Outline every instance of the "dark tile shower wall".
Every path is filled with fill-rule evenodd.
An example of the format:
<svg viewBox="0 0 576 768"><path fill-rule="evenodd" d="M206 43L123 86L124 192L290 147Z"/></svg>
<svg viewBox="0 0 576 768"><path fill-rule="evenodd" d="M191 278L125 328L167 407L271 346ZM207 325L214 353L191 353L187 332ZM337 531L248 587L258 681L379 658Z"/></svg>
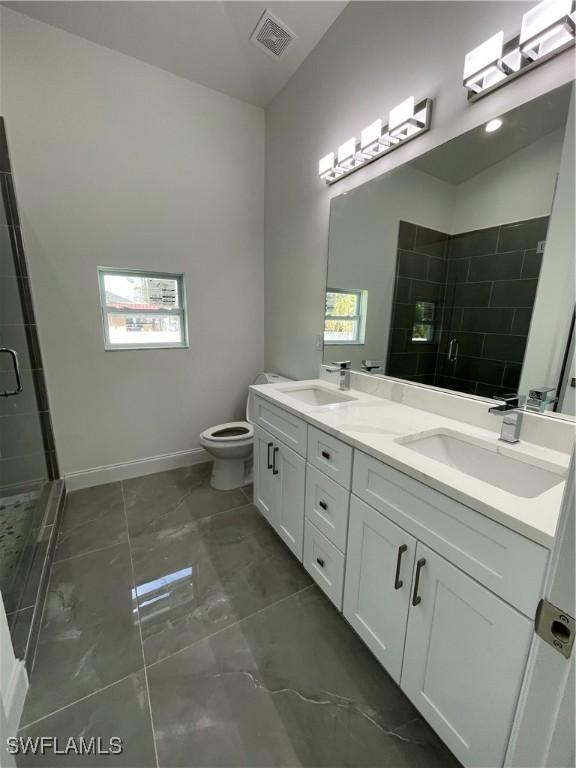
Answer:
<svg viewBox="0 0 576 768"><path fill-rule="evenodd" d="M387 368L388 375L434 385L439 340L439 332L431 342L412 342L412 335L417 301L435 302L439 321L443 306L447 267L446 252L449 236L445 233L400 221L395 288Z"/></svg>
<svg viewBox="0 0 576 768"><path fill-rule="evenodd" d="M548 225L548 216L459 234L452 236L405 222L400 222L395 291L387 371L389 375L487 397L517 390L519 382ZM433 343L411 342L417 300L431 300L436 302L437 329ZM453 338L458 342L458 356L455 362L448 361L449 343Z"/></svg>
<svg viewBox="0 0 576 768"><path fill-rule="evenodd" d="M447 278L445 298L446 306L451 308L442 330L438 352L436 385L469 393L491 397L518 389L541 265L543 248L548 226L548 216L460 234L450 238L447 250ZM458 359L449 363L447 355L450 338L459 342Z"/></svg>

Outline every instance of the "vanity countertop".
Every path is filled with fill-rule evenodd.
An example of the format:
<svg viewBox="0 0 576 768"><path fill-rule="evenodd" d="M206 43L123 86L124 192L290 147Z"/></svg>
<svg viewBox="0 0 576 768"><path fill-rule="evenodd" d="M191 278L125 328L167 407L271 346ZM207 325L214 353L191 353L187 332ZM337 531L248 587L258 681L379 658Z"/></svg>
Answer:
<svg viewBox="0 0 576 768"><path fill-rule="evenodd" d="M420 453L397 441L410 436L442 433L456 436L461 440L505 456L548 470L566 477L570 459L568 454L523 441L513 445L498 440L500 421L495 419L495 430L488 430L460 421L354 389L341 394L336 386L320 379L306 381L250 386L253 392L361 451L462 503L499 523L548 548L552 546L560 510L565 480L534 497L519 496ZM324 405L305 403L294 397L294 390L313 387L355 398L347 401Z"/></svg>

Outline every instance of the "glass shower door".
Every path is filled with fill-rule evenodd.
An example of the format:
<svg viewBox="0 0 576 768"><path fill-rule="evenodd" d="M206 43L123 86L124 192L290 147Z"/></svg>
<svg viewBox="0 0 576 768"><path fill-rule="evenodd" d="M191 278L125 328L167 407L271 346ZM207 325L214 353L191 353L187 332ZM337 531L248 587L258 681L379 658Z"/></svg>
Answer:
<svg viewBox="0 0 576 768"><path fill-rule="evenodd" d="M47 518L55 480L58 474L29 277L25 259L19 219L2 118L0 118L0 181L2 197L0 208L0 591L11 629L27 614L27 624L31 625L45 566L42 557L38 563L37 556L42 543L50 540L48 528L54 521ZM34 568L39 571L31 578Z"/></svg>

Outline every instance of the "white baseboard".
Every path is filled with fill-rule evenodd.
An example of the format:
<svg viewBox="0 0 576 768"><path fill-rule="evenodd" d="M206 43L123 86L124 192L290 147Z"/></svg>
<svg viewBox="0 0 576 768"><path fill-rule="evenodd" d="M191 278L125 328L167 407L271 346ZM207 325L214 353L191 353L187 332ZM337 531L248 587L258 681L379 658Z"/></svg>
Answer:
<svg viewBox="0 0 576 768"><path fill-rule="evenodd" d="M141 476L210 461L212 457L202 448L195 448L189 450L140 459L73 472L65 473L64 477L67 491L71 491Z"/></svg>
<svg viewBox="0 0 576 768"><path fill-rule="evenodd" d="M27 673L24 661L16 660L12 672L8 688L5 705L7 731L8 735L16 735L19 726L29 685Z"/></svg>

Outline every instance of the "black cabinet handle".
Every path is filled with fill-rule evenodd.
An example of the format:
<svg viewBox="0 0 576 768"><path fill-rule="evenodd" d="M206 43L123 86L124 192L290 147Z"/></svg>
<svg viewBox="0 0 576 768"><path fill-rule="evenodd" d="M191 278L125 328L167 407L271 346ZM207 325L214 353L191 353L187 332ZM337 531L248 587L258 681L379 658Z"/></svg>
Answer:
<svg viewBox="0 0 576 768"><path fill-rule="evenodd" d="M328 507L328 504L324 501L320 501L319 503L319 507L326 511L327 511Z"/></svg>
<svg viewBox="0 0 576 768"><path fill-rule="evenodd" d="M394 589L396 590L400 589L403 585L403 580L400 579L401 562L403 553L407 551L407 545L404 544L399 547L397 556L397 560L394 585Z"/></svg>
<svg viewBox="0 0 576 768"><path fill-rule="evenodd" d="M321 453L321 455L324 459L329 460L330 460L331 456L329 452L327 451L322 450Z"/></svg>
<svg viewBox="0 0 576 768"><path fill-rule="evenodd" d="M323 568L325 564L325 563L324 559L320 558L316 558L316 561L319 566Z"/></svg>
<svg viewBox="0 0 576 768"><path fill-rule="evenodd" d="M418 560L416 569L414 589L412 603L413 606L417 606L421 602L421 598L418 594L419 587L420 575L422 569L426 563L426 558L422 558Z"/></svg>
<svg viewBox="0 0 576 768"><path fill-rule="evenodd" d="M268 453L267 454L267 468L268 470L272 469L272 464L270 455L270 451L274 443L270 442L269 442L267 446Z"/></svg>
<svg viewBox="0 0 576 768"><path fill-rule="evenodd" d="M278 475L279 471L277 467L276 460L279 451L279 447L274 447L273 452L273 456L272 465L273 475Z"/></svg>

